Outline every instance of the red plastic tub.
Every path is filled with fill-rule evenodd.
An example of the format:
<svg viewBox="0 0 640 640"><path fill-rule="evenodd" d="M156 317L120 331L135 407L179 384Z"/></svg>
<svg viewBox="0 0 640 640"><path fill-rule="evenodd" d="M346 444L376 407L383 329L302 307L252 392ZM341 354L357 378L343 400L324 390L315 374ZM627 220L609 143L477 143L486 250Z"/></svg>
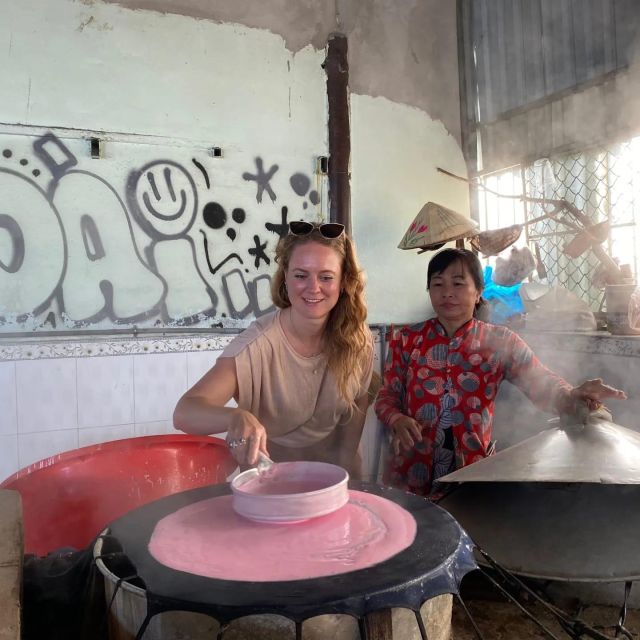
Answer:
<svg viewBox="0 0 640 640"><path fill-rule="evenodd" d="M236 464L223 440L205 436L194 436L177 434L126 439L85 447L60 454L29 465L4 481L0 488L17 490L21 494L24 518L25 553L42 556L60 547L86 548L100 531L109 523L132 509L167 495L197 487L223 482L235 468Z"/></svg>

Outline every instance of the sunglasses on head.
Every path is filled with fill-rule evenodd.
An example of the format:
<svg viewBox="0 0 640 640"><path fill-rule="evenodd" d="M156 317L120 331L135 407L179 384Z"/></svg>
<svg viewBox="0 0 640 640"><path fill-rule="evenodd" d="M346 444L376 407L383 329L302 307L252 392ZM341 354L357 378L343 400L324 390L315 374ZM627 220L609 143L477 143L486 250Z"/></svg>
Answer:
<svg viewBox="0 0 640 640"><path fill-rule="evenodd" d="M335 239L341 236L344 232L345 228L343 224L337 223L321 223L319 224L306 221L291 221L289 224L289 233L298 236L305 236L311 234L315 229L319 232L321 236L327 239Z"/></svg>

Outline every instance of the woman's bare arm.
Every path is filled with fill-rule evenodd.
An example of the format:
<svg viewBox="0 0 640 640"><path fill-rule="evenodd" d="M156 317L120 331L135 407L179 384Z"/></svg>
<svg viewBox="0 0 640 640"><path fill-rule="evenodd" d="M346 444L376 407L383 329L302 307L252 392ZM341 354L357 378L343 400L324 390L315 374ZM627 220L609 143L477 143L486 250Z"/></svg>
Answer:
<svg viewBox="0 0 640 640"><path fill-rule="evenodd" d="M206 434L219 433L227 431L235 408L225 407L226 403L237 395L237 381L235 363L232 358L219 358L214 366L194 385L181 397L176 406L174 413L174 424L176 428L191 434Z"/></svg>
<svg viewBox="0 0 640 640"><path fill-rule="evenodd" d="M233 358L220 357L213 368L208 372L190 389L179 399L174 412L174 427L187 433L201 435L228 432L227 441L236 443L244 440L243 444L233 448L234 457L241 464L256 464L259 450L268 455L266 429L250 412L234 407L225 407L226 403L237 395L238 384L235 362Z"/></svg>

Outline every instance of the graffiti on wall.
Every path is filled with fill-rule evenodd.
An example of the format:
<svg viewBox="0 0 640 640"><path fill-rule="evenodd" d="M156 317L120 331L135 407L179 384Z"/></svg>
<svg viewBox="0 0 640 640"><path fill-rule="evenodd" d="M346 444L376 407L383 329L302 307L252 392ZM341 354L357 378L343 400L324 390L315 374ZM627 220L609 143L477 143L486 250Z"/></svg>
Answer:
<svg viewBox="0 0 640 640"><path fill-rule="evenodd" d="M10 135L0 142L0 331L100 328L115 326L210 326L262 315L273 308L269 294L275 244L287 231L288 219L315 215L321 199L318 187L312 189L312 179L302 171L286 170L262 157L251 158L252 166L239 167L236 175L226 170L223 189L205 158L191 157L188 161L172 158L153 158L118 171L100 172L109 160L95 161L73 152L82 141L64 142L51 132L31 140L29 148L12 142ZM227 202L241 193L235 205Z"/></svg>

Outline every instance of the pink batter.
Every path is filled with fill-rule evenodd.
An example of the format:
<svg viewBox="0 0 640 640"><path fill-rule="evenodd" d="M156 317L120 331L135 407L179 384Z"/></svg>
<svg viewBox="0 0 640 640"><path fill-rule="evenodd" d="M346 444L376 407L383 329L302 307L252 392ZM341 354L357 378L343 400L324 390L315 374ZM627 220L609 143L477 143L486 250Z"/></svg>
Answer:
<svg viewBox="0 0 640 640"><path fill-rule="evenodd" d="M307 579L338 574L361 569L383 562L411 545L416 535L416 524L412 515L400 506L384 498L366 492L350 491L350 500L345 506L330 514L295 524L264 524L251 521L235 513L231 496L216 497L187 506L159 521L154 530L149 545L150 554L159 562L176 570L212 578L255 582Z"/></svg>

